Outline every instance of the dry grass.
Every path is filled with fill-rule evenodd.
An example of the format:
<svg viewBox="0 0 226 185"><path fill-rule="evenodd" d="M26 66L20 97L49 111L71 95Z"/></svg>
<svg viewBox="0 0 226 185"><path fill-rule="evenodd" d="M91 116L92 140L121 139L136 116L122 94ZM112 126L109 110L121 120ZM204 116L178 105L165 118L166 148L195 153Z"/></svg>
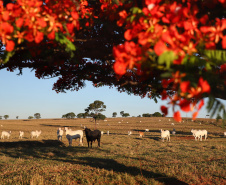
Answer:
<svg viewBox="0 0 226 185"><path fill-rule="evenodd" d="M97 128L105 133L101 139L101 147L97 149L97 143L93 143L94 149L87 148L87 143L85 139L83 147L78 146L79 140L73 141L73 147L68 147L68 143L64 134L62 142L57 141L56 132L57 128L66 126L70 127L74 130L81 129L81 125L93 129L95 128L94 123L87 119L76 119L72 120L56 119L24 120L0 120L0 130L13 131L10 139L0 140L0 180L1 184L43 184L47 185L52 184L156 184L218 184L226 184L226 164L225 166L226 138L222 136L225 129L222 128L212 120L201 119L196 122L192 122L188 119L181 123L177 123L167 118L151 118L109 118L108 121L99 121ZM190 133L191 129L207 129L209 133L207 141L200 142L196 142ZM175 128L177 133L175 137L171 135L171 142L162 142L160 139L160 129L169 129L171 132ZM33 130L43 130L39 139L30 139L30 132ZM143 138L139 138L139 131L143 131L148 128L151 132L146 132ZM24 139L18 139L20 129L24 131L25 135ZM133 134L128 137L128 130L132 130ZM110 131L110 135L105 134L108 129Z"/></svg>

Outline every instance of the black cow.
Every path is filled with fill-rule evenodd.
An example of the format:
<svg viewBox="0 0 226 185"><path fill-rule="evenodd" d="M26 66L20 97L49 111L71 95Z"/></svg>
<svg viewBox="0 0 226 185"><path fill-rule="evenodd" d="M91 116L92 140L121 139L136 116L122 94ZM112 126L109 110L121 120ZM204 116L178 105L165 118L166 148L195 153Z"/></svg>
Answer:
<svg viewBox="0 0 226 185"><path fill-rule="evenodd" d="M101 132L98 130L91 131L90 129L86 128L85 127L85 132L88 145L88 149L89 147L89 142L91 142L91 149L92 147L92 142L96 140L98 141L98 146L100 147Z"/></svg>

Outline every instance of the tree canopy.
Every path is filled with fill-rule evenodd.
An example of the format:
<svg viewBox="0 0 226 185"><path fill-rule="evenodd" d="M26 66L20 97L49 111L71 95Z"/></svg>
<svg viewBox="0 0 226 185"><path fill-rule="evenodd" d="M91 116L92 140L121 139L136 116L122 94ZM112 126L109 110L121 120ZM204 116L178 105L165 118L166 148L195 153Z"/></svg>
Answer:
<svg viewBox="0 0 226 185"><path fill-rule="evenodd" d="M105 119L106 117L106 116L101 114L101 112L105 111L106 109L106 105L104 105L104 102L97 100L96 99L93 103L89 104L89 106L85 109L85 113L88 117L92 117L94 119L95 123L96 126L96 120L99 119Z"/></svg>
<svg viewBox="0 0 226 185"><path fill-rule="evenodd" d="M76 116L74 112L69 112L69 113L62 115L62 118L70 119L74 119Z"/></svg>
<svg viewBox="0 0 226 185"><path fill-rule="evenodd" d="M204 104L203 98L209 97L208 109L212 115L216 112L222 112L226 119L226 110L218 98L226 100L226 21L225 17L226 9L226 0L220 0L90 0L63 0L59 1L47 0L0 0L0 44L1 48L0 55L0 69L6 69L10 71L18 69L21 75L24 67L35 71L36 78L57 78L52 88L57 92L65 92L69 90L78 90L85 86L85 80L91 81L95 87L105 86L116 87L119 91L150 98L156 101L160 99L168 101L168 106L161 106L162 112L167 115L168 109L172 108L176 120L181 121L180 111L193 112L193 120L197 117L199 111Z"/></svg>
<svg viewBox="0 0 226 185"><path fill-rule="evenodd" d="M40 119L41 118L41 114L39 113L35 113L34 116L36 119Z"/></svg>

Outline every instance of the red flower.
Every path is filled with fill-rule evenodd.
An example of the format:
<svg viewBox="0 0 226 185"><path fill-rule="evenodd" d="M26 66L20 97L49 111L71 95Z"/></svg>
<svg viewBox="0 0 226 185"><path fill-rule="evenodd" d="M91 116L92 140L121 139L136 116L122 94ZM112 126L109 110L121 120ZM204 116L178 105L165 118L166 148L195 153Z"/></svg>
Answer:
<svg viewBox="0 0 226 185"><path fill-rule="evenodd" d="M179 122L181 122L182 121L180 112L178 111L174 113L174 119Z"/></svg>
<svg viewBox="0 0 226 185"><path fill-rule="evenodd" d="M225 49L226 49L226 37L225 35L222 39L222 48Z"/></svg>
<svg viewBox="0 0 226 185"><path fill-rule="evenodd" d="M196 113L193 113L192 120L195 120L198 114L198 112L194 112Z"/></svg>
<svg viewBox="0 0 226 185"><path fill-rule="evenodd" d="M155 53L159 56L165 51L167 50L167 48L166 44L162 41L161 40L159 41L155 44L154 49Z"/></svg>
<svg viewBox="0 0 226 185"><path fill-rule="evenodd" d="M188 92L190 88L190 81L185 81L181 83L180 86L181 91L184 93Z"/></svg>
<svg viewBox="0 0 226 185"><path fill-rule="evenodd" d="M124 33L125 40L126 39L127 40L131 40L133 38L132 34L132 30L130 29L128 30Z"/></svg>
<svg viewBox="0 0 226 185"><path fill-rule="evenodd" d="M202 89L202 93L206 93L204 92L210 93L210 88L211 90L210 86L206 80L203 80L202 76L201 78L200 76L199 83L199 87L200 85Z"/></svg>
<svg viewBox="0 0 226 185"><path fill-rule="evenodd" d="M51 32L46 36L51 40L55 39L55 32L53 31Z"/></svg>
<svg viewBox="0 0 226 185"><path fill-rule="evenodd" d="M220 72L222 73L226 71L226 64L222 64L220 67Z"/></svg>
<svg viewBox="0 0 226 185"><path fill-rule="evenodd" d="M42 32L38 32L38 30L35 38L35 42L38 43L39 43L43 40L44 34Z"/></svg>
<svg viewBox="0 0 226 185"><path fill-rule="evenodd" d="M190 103L191 102L185 99L184 99L180 101L179 105L182 110L186 112L192 111L191 110Z"/></svg>
<svg viewBox="0 0 226 185"><path fill-rule="evenodd" d="M126 64L121 62L117 62L117 60L114 64L114 67L113 65L115 73L119 75L124 75L126 72Z"/></svg>
<svg viewBox="0 0 226 185"><path fill-rule="evenodd" d="M165 117L168 113L168 108L165 106L161 106L161 111L164 113Z"/></svg>
<svg viewBox="0 0 226 185"><path fill-rule="evenodd" d="M23 24L23 20L24 22L23 18L20 18L16 20L16 26L19 28L21 28Z"/></svg>
<svg viewBox="0 0 226 185"><path fill-rule="evenodd" d="M199 107L198 105L198 110L200 110L204 104L204 100L202 99L200 102Z"/></svg>
<svg viewBox="0 0 226 185"><path fill-rule="evenodd" d="M13 41L9 40L7 40L6 43L6 49L9 53L10 52L14 50L15 43Z"/></svg>
<svg viewBox="0 0 226 185"><path fill-rule="evenodd" d="M167 94L166 90L163 90L161 94L162 98L160 99L164 100L167 99Z"/></svg>
<svg viewBox="0 0 226 185"><path fill-rule="evenodd" d="M165 79L163 79L161 83L162 83L163 88L167 88L169 84L169 81Z"/></svg>

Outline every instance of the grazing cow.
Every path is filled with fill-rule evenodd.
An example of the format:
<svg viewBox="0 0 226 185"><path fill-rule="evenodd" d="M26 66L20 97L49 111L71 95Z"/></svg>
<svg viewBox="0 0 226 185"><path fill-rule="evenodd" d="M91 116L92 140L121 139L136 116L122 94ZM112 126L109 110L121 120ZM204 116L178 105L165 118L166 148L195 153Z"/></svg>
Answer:
<svg viewBox="0 0 226 185"><path fill-rule="evenodd" d="M195 138L195 140L199 140L202 141L202 137L204 136L206 141L207 137L207 133L208 134L207 130L196 130L192 129L191 131L193 135Z"/></svg>
<svg viewBox="0 0 226 185"><path fill-rule="evenodd" d="M85 132L88 145L88 149L89 147L89 142L91 142L91 149L92 147L92 142L95 142L96 139L98 142L98 146L100 147L101 132L98 130L91 131L90 129L86 128L85 127Z"/></svg>
<svg viewBox="0 0 226 185"><path fill-rule="evenodd" d="M31 131L31 138L35 138L34 137L38 138L40 136L41 132L41 129L40 131L36 130L37 131Z"/></svg>
<svg viewBox="0 0 226 185"><path fill-rule="evenodd" d="M4 139L5 136L6 138L7 136L8 140L11 135L11 131L7 132L8 131L2 131L1 138L2 139Z"/></svg>
<svg viewBox="0 0 226 185"><path fill-rule="evenodd" d="M140 138L144 137L144 132L139 131L139 137L142 137Z"/></svg>

